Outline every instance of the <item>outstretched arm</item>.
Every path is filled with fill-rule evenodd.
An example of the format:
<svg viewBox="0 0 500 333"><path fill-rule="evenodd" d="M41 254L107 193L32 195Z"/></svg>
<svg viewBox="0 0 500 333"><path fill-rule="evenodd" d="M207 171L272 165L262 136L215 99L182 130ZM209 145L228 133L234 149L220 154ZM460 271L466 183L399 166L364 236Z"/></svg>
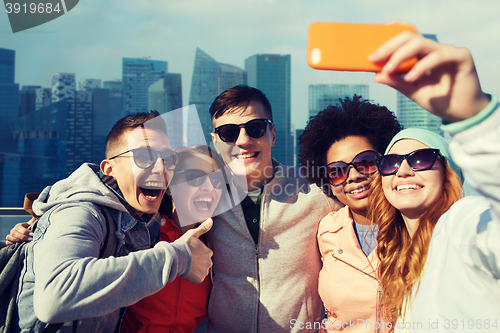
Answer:
<svg viewBox="0 0 500 333"><path fill-rule="evenodd" d="M382 70L374 76L374 81L385 84L394 88L408 97L425 109L449 122L454 122L466 119L475 115L485 108L489 102L489 96L482 91L471 54L467 49L439 43L423 37L422 35L403 32L384 44L368 58L372 61L381 64L385 64ZM416 56L419 60L406 75L397 74L396 70L402 62Z"/></svg>
<svg viewBox="0 0 500 333"><path fill-rule="evenodd" d="M467 49L435 42L418 34L402 33L381 46L375 53L370 56L371 61L385 64L382 70L374 76L374 80L394 88L413 100L425 109L451 123L442 128L453 135L450 147L453 158L467 176L467 181L487 199L491 208L486 212L490 214L482 214L474 233L463 234L464 244L474 245L465 247L467 255L474 255L472 262L482 269L496 276L500 276L500 247L497 240L500 235L500 180L498 173L500 162L500 106L496 97L492 98L482 91L471 54ZM416 56L419 60L406 75L402 76L394 71L403 60Z"/></svg>

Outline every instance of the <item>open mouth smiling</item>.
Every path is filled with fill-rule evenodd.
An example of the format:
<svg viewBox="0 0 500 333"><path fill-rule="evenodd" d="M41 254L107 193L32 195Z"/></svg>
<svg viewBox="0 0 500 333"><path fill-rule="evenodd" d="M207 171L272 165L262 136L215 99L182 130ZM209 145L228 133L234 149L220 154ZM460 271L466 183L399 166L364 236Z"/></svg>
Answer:
<svg viewBox="0 0 500 333"><path fill-rule="evenodd" d="M140 186L139 185L139 189L144 196L149 200L156 200L162 193L166 186L164 182L158 182L148 181L150 182L146 182Z"/></svg>
<svg viewBox="0 0 500 333"><path fill-rule="evenodd" d="M358 187L349 191L346 191L346 194L349 194L354 195L359 194L370 189L370 185L368 184L360 187Z"/></svg>
<svg viewBox="0 0 500 333"><path fill-rule="evenodd" d="M196 208L201 211L210 211L211 208L213 203L213 197L203 196L202 197L198 197L193 200L193 203Z"/></svg>
<svg viewBox="0 0 500 333"><path fill-rule="evenodd" d="M417 190L421 188L422 188L422 186L415 184L403 184L401 185L397 185L396 187L396 191L404 191L413 190Z"/></svg>
<svg viewBox="0 0 500 333"><path fill-rule="evenodd" d="M241 153L236 155L236 158L239 159L247 159L257 157L259 154L259 152L248 152L246 153Z"/></svg>

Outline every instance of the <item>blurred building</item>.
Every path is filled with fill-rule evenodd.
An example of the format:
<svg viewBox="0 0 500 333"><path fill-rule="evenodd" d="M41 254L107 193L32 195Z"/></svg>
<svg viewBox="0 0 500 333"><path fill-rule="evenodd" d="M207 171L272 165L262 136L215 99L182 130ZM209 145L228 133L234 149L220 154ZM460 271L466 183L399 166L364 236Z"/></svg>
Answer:
<svg viewBox="0 0 500 333"><path fill-rule="evenodd" d="M81 79L79 82L79 90L88 91L93 90L91 89L101 88L101 80L99 79L90 79L86 78L88 79Z"/></svg>
<svg viewBox="0 0 500 333"><path fill-rule="evenodd" d="M108 89L113 92L119 92L121 95L122 89L122 81L118 80L114 80L116 81L104 81L103 83L103 87L104 89Z"/></svg>
<svg viewBox="0 0 500 333"><path fill-rule="evenodd" d="M0 167L2 175L0 179L0 206L7 207L22 207L24 195L30 192L40 192L46 186L52 184L66 176L66 144L68 107L66 99L62 99L38 110L22 116L10 123L0 133L0 139L8 143L7 151L0 153Z"/></svg>
<svg viewBox="0 0 500 333"><path fill-rule="evenodd" d="M429 130L443 136L443 131L441 130L442 120L438 117L425 110L401 93L397 91L397 119L404 128L420 128ZM437 41L437 36L433 34L423 34L424 37Z"/></svg>
<svg viewBox="0 0 500 333"><path fill-rule="evenodd" d="M52 96L52 89L50 88L37 88L35 91L36 96L35 103L35 110L38 110L51 104Z"/></svg>
<svg viewBox="0 0 500 333"><path fill-rule="evenodd" d="M92 126L93 130L92 139L91 158L89 162L99 164L105 157L105 139L115 123L122 117L122 96L121 91L111 91L110 89L102 88L95 88L91 90L92 96L92 117L93 121Z"/></svg>
<svg viewBox="0 0 500 333"><path fill-rule="evenodd" d="M292 165L294 161L293 142L291 130L291 55L265 54L258 54L248 57L245 61L245 69L248 75L248 85L256 88L260 90L266 95L270 102L272 108L273 120L276 131L276 143L272 150L272 156L280 162L287 165Z"/></svg>
<svg viewBox="0 0 500 333"><path fill-rule="evenodd" d="M360 84L317 84L313 85L309 85L309 117L313 117L330 105L339 105L339 99L343 99L346 97L352 98L355 94L360 96L364 99L369 99L369 86Z"/></svg>
<svg viewBox="0 0 500 333"><path fill-rule="evenodd" d="M148 112L148 88L154 83L164 78L167 72L167 62L147 59L129 58L123 58L122 63L123 115L136 114L142 112Z"/></svg>
<svg viewBox="0 0 500 333"><path fill-rule="evenodd" d="M148 106L149 110L156 110L161 114L182 108L182 89L181 74L167 73L165 78L161 79L150 86L148 90L149 95ZM184 144L183 135L183 121L182 112L170 113L166 123L168 136L172 147L182 146Z"/></svg>
<svg viewBox="0 0 500 333"><path fill-rule="evenodd" d="M36 110L37 90L41 88L40 86L23 86L19 94L19 116L22 116Z"/></svg>
<svg viewBox="0 0 500 333"><path fill-rule="evenodd" d="M0 121L3 123L8 123L17 119L19 112L19 85L15 83L15 51L6 49L0 48Z"/></svg>
<svg viewBox="0 0 500 333"><path fill-rule="evenodd" d="M299 161L300 152L301 146L300 140L299 140L301 135L303 134L305 130L303 129L296 129L295 134L295 166L299 167L301 164Z"/></svg>
<svg viewBox="0 0 500 333"><path fill-rule="evenodd" d="M195 144L212 144L211 133L212 129L211 120L209 109L215 98L225 90L239 84L247 84L247 73L242 69L232 65L219 63L199 48L197 48L196 53L189 100L189 104L195 104L197 112L197 114L189 114L187 128L188 133L187 140L188 145ZM199 130L201 125L202 132Z"/></svg>

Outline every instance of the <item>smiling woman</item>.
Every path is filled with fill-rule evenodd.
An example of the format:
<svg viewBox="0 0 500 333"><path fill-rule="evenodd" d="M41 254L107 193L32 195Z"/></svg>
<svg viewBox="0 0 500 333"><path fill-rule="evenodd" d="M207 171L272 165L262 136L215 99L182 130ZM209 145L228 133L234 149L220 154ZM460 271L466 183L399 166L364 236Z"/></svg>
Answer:
<svg viewBox="0 0 500 333"><path fill-rule="evenodd" d="M373 219L379 226L378 250L380 258L380 277L383 288L382 304L388 318L393 323L400 314L404 300L411 295L413 286L419 281L425 264L429 245L435 227L439 219L456 202L462 197L461 171L453 161L446 140L433 132L421 129L406 129L397 134L390 143L386 154L377 161L379 176L374 180L372 201L373 205Z"/></svg>
<svg viewBox="0 0 500 333"><path fill-rule="evenodd" d="M331 196L335 196L345 207L324 217L318 227L317 239L323 263L319 278L319 292L327 313L327 317L321 326L328 331L342 330L368 333L389 331L380 317L379 304L378 258L375 250L376 244L377 226L372 224L367 214L371 193L371 184L376 174L376 160L385 150L391 139L401 128L393 114L385 107L368 102L355 95L353 99L347 98L341 101L340 105L330 106L311 119L300 139L302 144L300 155L300 161L307 171L308 180L323 188L324 192Z"/></svg>
<svg viewBox="0 0 500 333"><path fill-rule="evenodd" d="M208 146L196 145L197 146L182 147L176 150L179 154L180 161L174 172L174 176L171 184L169 188L181 228L203 221L208 218L213 217L222 195L226 188L226 182L224 173L224 164L219 155Z"/></svg>

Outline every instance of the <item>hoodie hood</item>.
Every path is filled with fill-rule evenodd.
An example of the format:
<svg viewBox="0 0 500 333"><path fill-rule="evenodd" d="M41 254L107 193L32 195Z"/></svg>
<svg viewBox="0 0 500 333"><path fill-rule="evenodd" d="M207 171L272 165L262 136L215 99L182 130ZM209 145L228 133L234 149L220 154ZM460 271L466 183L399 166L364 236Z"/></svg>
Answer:
<svg viewBox="0 0 500 333"><path fill-rule="evenodd" d="M62 203L80 201L90 202L117 210L127 212L127 210L116 195L101 180L98 174L99 170L99 165L84 163L67 178L59 181L53 185L45 188L37 199L33 204L33 210L39 217L55 205Z"/></svg>

